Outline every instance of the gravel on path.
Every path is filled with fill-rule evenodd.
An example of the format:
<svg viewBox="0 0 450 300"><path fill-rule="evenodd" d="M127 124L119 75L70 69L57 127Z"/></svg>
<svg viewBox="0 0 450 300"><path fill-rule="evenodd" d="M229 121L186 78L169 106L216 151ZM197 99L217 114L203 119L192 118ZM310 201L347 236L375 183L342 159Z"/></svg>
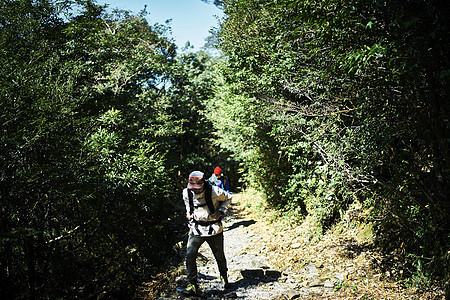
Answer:
<svg viewBox="0 0 450 300"><path fill-rule="evenodd" d="M199 276L199 286L202 293L197 297L189 297L193 299L297 299L303 296L315 294L320 290L321 294L332 291L333 285L318 284L308 287L302 285L297 276L283 272L271 266L267 256L261 247L262 237L254 231L259 225L257 220L240 216L238 209L231 209L230 213L224 218L224 242L227 261L230 286L224 289L221 283L216 263L209 246L205 243L201 246L197 260ZM187 286L184 263L180 267L181 271L176 283L180 286ZM170 299L184 299L185 297L173 290L159 300ZM319 275L310 268L305 268L304 275L313 278Z"/></svg>
<svg viewBox="0 0 450 300"><path fill-rule="evenodd" d="M444 299L443 293L439 292L429 294L419 293L415 290L406 288L388 280L382 280L385 276L371 266L373 261L378 258L376 252L366 246L366 242L358 237L358 229L353 226L329 233L316 242L304 240L305 232L304 224L290 228L282 225L280 220L276 220L276 212L258 208L258 212L248 208L248 195L236 194L229 213L224 219L224 242L230 285L227 289L223 288L212 252L206 242L200 248L197 263L199 274L200 295L189 299L342 299L435 299ZM178 270L179 275L176 279L177 286L185 287L187 283L183 261ZM171 288L158 300L186 298Z"/></svg>

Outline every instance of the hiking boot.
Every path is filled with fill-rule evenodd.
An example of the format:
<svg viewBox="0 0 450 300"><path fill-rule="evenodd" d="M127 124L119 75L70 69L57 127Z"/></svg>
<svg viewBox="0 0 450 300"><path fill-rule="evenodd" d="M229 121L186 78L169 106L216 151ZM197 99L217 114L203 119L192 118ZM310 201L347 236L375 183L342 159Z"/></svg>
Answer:
<svg viewBox="0 0 450 300"><path fill-rule="evenodd" d="M220 278L224 288L225 289L229 288L229 284L228 279L226 276L221 276Z"/></svg>
<svg viewBox="0 0 450 300"><path fill-rule="evenodd" d="M184 296L191 297L189 296L194 296L198 295L199 291L198 289L198 285L190 283L186 288L177 288L177 291L184 295Z"/></svg>

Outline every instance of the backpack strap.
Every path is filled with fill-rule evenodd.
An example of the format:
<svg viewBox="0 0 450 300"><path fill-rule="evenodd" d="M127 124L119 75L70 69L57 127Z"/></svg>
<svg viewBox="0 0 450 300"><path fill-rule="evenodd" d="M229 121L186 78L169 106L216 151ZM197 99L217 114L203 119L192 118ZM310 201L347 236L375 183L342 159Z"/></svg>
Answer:
<svg viewBox="0 0 450 300"><path fill-rule="evenodd" d="M190 215L192 215L194 211L193 196L193 191L189 189L188 190L188 195L189 203Z"/></svg>
<svg viewBox="0 0 450 300"><path fill-rule="evenodd" d="M206 205L207 205L209 209L211 214L214 214L215 210L212 200L212 187L210 183L209 185L209 181L205 181L205 197ZM190 214L191 216L194 212L193 195L193 191L189 189L188 188L188 192L189 206Z"/></svg>
<svg viewBox="0 0 450 300"><path fill-rule="evenodd" d="M208 182L210 181L206 181L205 184L205 197L206 203L209 209L211 214L214 214L215 210L212 200L212 185Z"/></svg>

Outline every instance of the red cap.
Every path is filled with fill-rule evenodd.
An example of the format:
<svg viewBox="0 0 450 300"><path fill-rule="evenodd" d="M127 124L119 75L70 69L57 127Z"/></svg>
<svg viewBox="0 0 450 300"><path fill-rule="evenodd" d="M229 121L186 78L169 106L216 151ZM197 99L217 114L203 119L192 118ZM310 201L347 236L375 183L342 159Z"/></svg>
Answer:
<svg viewBox="0 0 450 300"><path fill-rule="evenodd" d="M217 175L221 174L221 168L217 166L214 170L214 174Z"/></svg>

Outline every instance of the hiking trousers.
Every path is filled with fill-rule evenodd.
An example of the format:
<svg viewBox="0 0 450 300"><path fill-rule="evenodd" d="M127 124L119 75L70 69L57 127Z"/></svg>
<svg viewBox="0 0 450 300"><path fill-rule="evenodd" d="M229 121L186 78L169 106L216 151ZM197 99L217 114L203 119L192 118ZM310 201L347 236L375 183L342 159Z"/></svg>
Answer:
<svg viewBox="0 0 450 300"><path fill-rule="evenodd" d="M191 232L188 239L187 248L186 262L187 276L189 283L197 284L198 276L196 260L198 255L198 251L202 244L206 241L211 249L213 253L217 263L219 271L221 276L227 277L227 265L225 256L224 251L224 239L223 232L213 236L201 236L195 235Z"/></svg>

